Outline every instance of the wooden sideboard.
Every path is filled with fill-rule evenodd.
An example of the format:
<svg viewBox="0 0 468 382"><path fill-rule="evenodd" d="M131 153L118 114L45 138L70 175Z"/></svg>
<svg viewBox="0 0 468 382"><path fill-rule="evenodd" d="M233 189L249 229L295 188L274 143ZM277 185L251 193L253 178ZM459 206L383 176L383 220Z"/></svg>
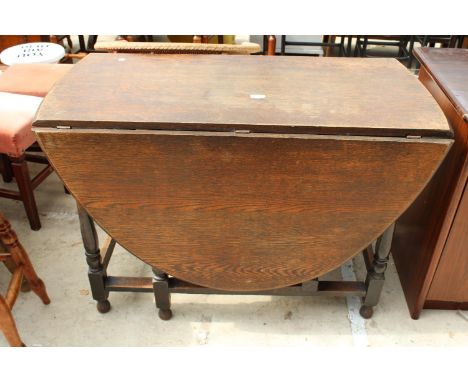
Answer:
<svg viewBox="0 0 468 382"><path fill-rule="evenodd" d="M468 49L448 49L418 48L413 51L421 64L419 78L436 100L444 112L454 132L455 143L440 168L413 205L401 216L396 225L392 248L392 252L411 314L414 319L418 318L423 308L442 309L468 309L468 303L468 104Z"/></svg>

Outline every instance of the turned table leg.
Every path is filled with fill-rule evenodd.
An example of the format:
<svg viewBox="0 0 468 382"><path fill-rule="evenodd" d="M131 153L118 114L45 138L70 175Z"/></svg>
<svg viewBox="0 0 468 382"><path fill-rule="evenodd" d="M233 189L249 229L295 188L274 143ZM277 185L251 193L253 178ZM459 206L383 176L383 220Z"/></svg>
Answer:
<svg viewBox="0 0 468 382"><path fill-rule="evenodd" d="M394 224L391 224L377 241L374 257L371 268L368 272L365 283L367 291L366 295L363 300L363 303L360 309L360 313L362 317L367 319L372 317L373 313L373 307L376 306L379 300L385 279L385 272L389 258L394 230Z"/></svg>
<svg viewBox="0 0 468 382"><path fill-rule="evenodd" d="M167 274L157 269L153 268L153 289L155 297L156 306L159 310L158 315L163 320L169 320L172 316L170 294L169 287L168 278Z"/></svg>
<svg viewBox="0 0 468 382"><path fill-rule="evenodd" d="M94 222L87 212L77 203L78 212L80 223L80 227L83 243L85 250L86 260L89 267L88 274L93 299L97 301L97 310L101 313L105 313L109 311L111 306L108 297L109 293L105 287L106 271L103 266L100 253L98 237Z"/></svg>

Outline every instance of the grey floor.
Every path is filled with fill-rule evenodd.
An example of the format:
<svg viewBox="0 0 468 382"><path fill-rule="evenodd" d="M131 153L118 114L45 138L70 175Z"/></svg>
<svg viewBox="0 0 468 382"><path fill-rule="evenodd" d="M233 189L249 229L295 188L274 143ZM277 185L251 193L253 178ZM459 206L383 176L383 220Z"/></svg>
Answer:
<svg viewBox="0 0 468 382"><path fill-rule="evenodd" d="M53 174L35 191L43 227L38 233L30 230L22 205L18 202L0 198L0 209L10 221L27 251L39 275L45 281L52 303L45 307L33 293L21 293L13 311L23 341L30 346L181 346L204 345L286 345L354 347L352 346L468 346L468 312L426 310L416 322L410 318L395 268L391 259L381 300L372 319L365 321L355 315L352 299L321 297L274 297L174 295L172 299L174 316L171 321L164 322L157 318L152 294L116 293L109 295L113 310L103 315L97 312L89 290L86 266L73 197L65 194L57 176ZM150 275L150 268L119 247L111 262L108 273L118 275ZM356 277L363 277L363 261L358 256L353 262ZM5 290L8 280L8 271L0 267L0 289ZM338 270L328 277L340 278L342 273ZM0 346L8 345L0 333ZM32 165L34 173L39 168Z"/></svg>

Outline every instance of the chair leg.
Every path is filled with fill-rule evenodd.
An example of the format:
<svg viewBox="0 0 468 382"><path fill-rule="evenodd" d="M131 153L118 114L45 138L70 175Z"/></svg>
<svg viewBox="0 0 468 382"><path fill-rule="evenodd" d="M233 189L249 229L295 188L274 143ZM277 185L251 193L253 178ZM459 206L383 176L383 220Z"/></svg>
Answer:
<svg viewBox="0 0 468 382"><path fill-rule="evenodd" d="M13 260L17 266L23 266L23 277L27 279L31 288L42 301L45 304L49 304L50 300L47 294L43 281L39 278L34 269L26 252L17 237L15 231L11 229L10 223L0 214L0 241L6 246L10 253Z"/></svg>
<svg viewBox="0 0 468 382"><path fill-rule="evenodd" d="M2 295L0 295L0 328L3 332L10 346L20 347L24 345L19 335L14 319L12 315L11 310Z"/></svg>
<svg viewBox="0 0 468 382"><path fill-rule="evenodd" d="M274 35L269 35L268 40L268 46L267 55L272 56L274 56L276 53L276 36Z"/></svg>
<svg viewBox="0 0 468 382"><path fill-rule="evenodd" d="M8 258L10 259L7 259L3 262L6 267L11 274L13 274L17 267L16 263L14 262L12 258ZM30 287L29 283L25 277L24 276L22 280L21 291L23 292L27 292L31 291L31 287Z"/></svg>
<svg viewBox="0 0 468 382"><path fill-rule="evenodd" d="M13 173L17 182L19 190L30 224L31 230L39 230L41 227L39 216L35 200L31 180L29 174L27 163L25 159L25 154L17 158L13 157L8 157L11 161Z"/></svg>
<svg viewBox="0 0 468 382"><path fill-rule="evenodd" d="M2 177L4 182L8 183L12 181L12 170L10 161L7 155L5 154L0 154L2 165Z"/></svg>

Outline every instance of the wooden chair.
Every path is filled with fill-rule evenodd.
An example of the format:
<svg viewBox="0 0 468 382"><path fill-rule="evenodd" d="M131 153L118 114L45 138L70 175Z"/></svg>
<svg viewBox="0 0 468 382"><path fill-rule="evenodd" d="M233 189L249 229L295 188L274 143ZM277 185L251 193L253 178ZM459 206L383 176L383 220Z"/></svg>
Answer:
<svg viewBox="0 0 468 382"><path fill-rule="evenodd" d="M220 44L198 43L178 43L156 42L132 42L121 40L120 41L98 42L94 45L97 51L129 53L173 54L247 54L257 53L261 51L260 45L253 43L245 43L237 45L233 44Z"/></svg>
<svg viewBox="0 0 468 382"><path fill-rule="evenodd" d="M37 275L26 252L19 241L15 233L11 228L10 224L0 212L0 248L4 247L7 252L0 254L0 262L4 262L7 267L13 274L5 295L0 294L0 328L3 332L8 342L12 346L25 346L20 337L11 311L21 288L23 277L26 279L31 289L37 294L44 304L49 304L50 300L47 294L45 286L43 282Z"/></svg>
<svg viewBox="0 0 468 382"><path fill-rule="evenodd" d="M42 100L58 79L67 73L73 65L43 64L20 64L9 67L0 77L0 162L2 166L3 181L7 183L12 181L14 176L18 186L18 191L0 188L0 197L22 200L32 229L39 230L41 225L33 192L53 171L45 156L27 153L26 150L40 151L39 147L35 144L36 140L35 136L31 129L32 120ZM32 179L30 178L27 161L44 164L46 166Z"/></svg>
<svg viewBox="0 0 468 382"><path fill-rule="evenodd" d="M336 43L336 35L323 35L321 42L294 41L288 40L286 35L281 35L281 55L286 55L286 46L304 46L319 47L323 48L323 55L327 57L333 55L334 48L338 48L338 56L341 57L345 54L344 36L340 36L340 41ZM302 53L299 55L309 55L311 54Z"/></svg>
<svg viewBox="0 0 468 382"><path fill-rule="evenodd" d="M18 187L18 191L6 189L0 189L0 197L4 197L19 200L23 202L32 230L38 230L41 226L33 191L53 170L46 161L46 166L35 178L31 179L29 173L25 151L36 142L35 134L31 130L33 118L39 106L42 101L41 97L30 96L0 92L0 154L2 161L3 169L2 173L4 182L10 182L14 176ZM39 158L33 158L37 161L42 160Z"/></svg>

